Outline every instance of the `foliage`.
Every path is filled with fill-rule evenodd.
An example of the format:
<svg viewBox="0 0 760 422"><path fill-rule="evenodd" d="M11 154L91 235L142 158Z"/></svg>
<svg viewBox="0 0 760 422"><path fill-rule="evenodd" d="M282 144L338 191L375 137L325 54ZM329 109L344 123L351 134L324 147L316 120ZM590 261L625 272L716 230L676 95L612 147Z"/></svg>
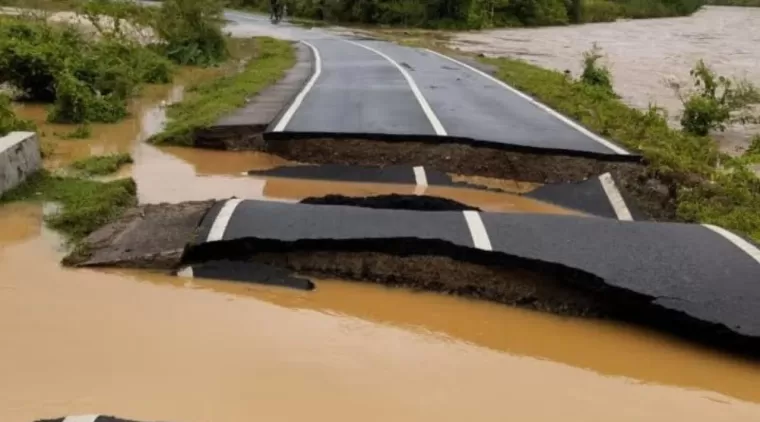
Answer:
<svg viewBox="0 0 760 422"><path fill-rule="evenodd" d="M578 81L568 80L562 73L540 68L522 61L504 58L483 60L498 67L498 77L513 86L526 92L592 130L642 154L649 164L650 176L658 178L677 192L677 218L682 221L715 224L747 234L756 240L760 240L760 180L740 163L733 163L730 171L718 167L719 160L726 159L719 153L715 142L705 136L698 136L669 128L665 117L655 107L643 112L627 106L598 87Z"/></svg>
<svg viewBox="0 0 760 422"><path fill-rule="evenodd" d="M173 64L153 47L145 46L115 33L105 33L96 38L85 36L71 25L52 26L42 20L0 19L0 83L7 83L21 91L24 99L55 103L49 116L50 121L60 123L114 122L126 116L128 99L134 94L141 83L165 83L172 80Z"/></svg>
<svg viewBox="0 0 760 422"><path fill-rule="evenodd" d="M695 135L705 136L712 130L724 130L727 123L736 122L744 123L753 119L750 114L752 105L760 102L760 94L754 86L746 81L732 81L725 77L716 75L701 59L690 72L694 88L686 94L683 93L681 87L676 84L672 85L684 104L684 111L680 121L684 130Z"/></svg>
<svg viewBox="0 0 760 422"><path fill-rule="evenodd" d="M155 29L165 43L163 47L167 57L180 64L187 65L210 65L222 62L228 55L225 36L222 30L224 9L221 0L165 0L159 10Z"/></svg>
<svg viewBox="0 0 760 422"><path fill-rule="evenodd" d="M92 156L82 159L76 161L71 164L71 168L75 170L83 176L100 176L114 173L120 169L123 165L132 163L133 161L131 156L127 153L121 153L98 156Z"/></svg>
<svg viewBox="0 0 760 422"><path fill-rule="evenodd" d="M127 115L127 107L124 97L120 97L115 91L108 94L103 94L93 91L87 83L79 79L69 72L65 71L58 75L55 87L57 95L56 101L48 116L48 121L56 123L75 123L98 122L112 123L118 121Z"/></svg>
<svg viewBox="0 0 760 422"><path fill-rule="evenodd" d="M598 87L601 89L606 91L612 95L614 95L611 73L607 67L603 65L599 65L598 62L603 56L601 50L595 42L591 50L583 53L583 70L581 76L581 81L586 84Z"/></svg>
<svg viewBox="0 0 760 422"><path fill-rule="evenodd" d="M183 101L172 105L168 112L169 119L165 130L152 138L151 142L189 145L192 144L194 132L199 129L211 125L225 114L231 112L245 104L247 99L283 77L285 71L295 64L295 54L293 48L289 42L266 37L254 38L251 47L258 54L248 62L243 70L219 79L201 84L188 93ZM251 42L248 40L241 40L238 42Z"/></svg>
<svg viewBox="0 0 760 422"><path fill-rule="evenodd" d="M299 19L322 20L339 23L370 24L449 29L478 29L491 27L523 25L527 26L558 25L574 22L589 22L612 21L619 18L633 18L675 16L691 14L704 4L704 0L431 0L424 2L416 0L285 0L290 15ZM245 7L263 11L269 10L268 0L232 0L228 3L234 7Z"/></svg>
<svg viewBox="0 0 760 422"><path fill-rule="evenodd" d="M72 240L79 240L96 229L119 217L124 210L136 204L136 185L132 179L122 179L106 183L80 178L55 176L43 170L28 178L24 183L0 196L0 203L23 200L34 200L53 201L59 203L63 207L59 212L45 217L47 224L53 228L61 231Z"/></svg>
<svg viewBox="0 0 760 422"><path fill-rule="evenodd" d="M714 5L729 6L734 6L755 7L760 7L760 0L708 0L708 4Z"/></svg>
<svg viewBox="0 0 760 422"><path fill-rule="evenodd" d="M11 107L11 98L1 92L0 93L0 137L5 136L7 133L15 131L21 131L34 130L34 124L30 121L24 120L17 117Z"/></svg>

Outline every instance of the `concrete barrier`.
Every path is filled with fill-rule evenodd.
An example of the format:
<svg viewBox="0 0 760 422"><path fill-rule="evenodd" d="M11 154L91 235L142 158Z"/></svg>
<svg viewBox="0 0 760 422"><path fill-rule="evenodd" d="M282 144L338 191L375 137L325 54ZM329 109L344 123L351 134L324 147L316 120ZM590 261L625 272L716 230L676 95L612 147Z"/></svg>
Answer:
<svg viewBox="0 0 760 422"><path fill-rule="evenodd" d="M7 135L0 138L0 195L9 190L15 187L25 180L30 175L41 169L42 161L39 138L35 132L12 132Z"/></svg>

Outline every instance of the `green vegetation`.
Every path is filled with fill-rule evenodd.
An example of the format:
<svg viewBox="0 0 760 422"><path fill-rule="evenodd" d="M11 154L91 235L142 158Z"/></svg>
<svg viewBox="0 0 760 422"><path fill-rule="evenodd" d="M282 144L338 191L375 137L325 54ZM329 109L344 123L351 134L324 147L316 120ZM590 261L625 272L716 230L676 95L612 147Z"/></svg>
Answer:
<svg viewBox="0 0 760 422"><path fill-rule="evenodd" d="M167 57L180 64L187 65L207 65L221 63L227 56L226 40L221 28L224 21L223 16L223 3L219 0L168 0L163 2L157 17L157 23L154 27L165 43L163 48Z"/></svg>
<svg viewBox="0 0 760 422"><path fill-rule="evenodd" d="M128 102L144 83L166 83L171 81L174 68L173 62L183 65L210 65L219 63L227 57L226 39L222 31L222 6L217 0L166 0L160 8L148 8L128 0L89 0L78 3L77 11L87 19L98 36L87 35L74 25L50 24L42 17L0 18L0 84L6 83L20 91L23 100L52 103L48 120L55 123L85 124L91 122L113 123L127 116Z"/></svg>
<svg viewBox="0 0 760 422"><path fill-rule="evenodd" d="M720 153L714 141L706 137L671 129L661 112L655 106L644 112L626 106L605 87L573 80L558 72L541 68L522 61L504 58L482 60L497 67L499 78L534 97L598 133L642 154L649 163L649 175L662 181L677 193L677 220L716 224L748 235L760 242L760 180L746 167L744 159L733 159Z"/></svg>
<svg viewBox="0 0 760 422"><path fill-rule="evenodd" d="M221 78L201 84L188 93L182 102L171 105L168 111L169 120L165 130L152 138L151 142L192 145L195 131L213 124L222 116L244 105L247 99L283 77L285 72L295 64L295 55L293 47L289 42L266 37L261 37L250 40L241 40L240 42L249 44L257 54L246 63L244 69Z"/></svg>
<svg viewBox="0 0 760 422"><path fill-rule="evenodd" d="M81 239L96 229L117 218L126 209L136 204L136 185L132 179L122 179L106 183L80 178L55 176L45 171L41 171L29 177L25 183L1 196L0 203L23 200L50 201L60 204L61 208L58 212L45 217L46 223L51 227L64 233L73 242Z"/></svg>
<svg viewBox="0 0 760 422"><path fill-rule="evenodd" d="M10 97L0 92L0 137L4 136L8 133L14 131L34 130L34 125L32 122L20 119L16 116L11 107L11 101Z"/></svg>
<svg viewBox="0 0 760 422"><path fill-rule="evenodd" d="M731 6L758 7L760 7L760 0L708 0L708 4L712 5Z"/></svg>
<svg viewBox="0 0 760 422"><path fill-rule="evenodd" d="M114 173L120 169L123 165L132 163L133 161L131 157L128 153L120 153L116 154L112 154L99 156L91 156L74 162L69 166L82 176L100 176Z"/></svg>
<svg viewBox="0 0 760 422"><path fill-rule="evenodd" d="M704 0L432 0L424 2L413 0L285 0L289 15L298 18L325 21L346 24L374 24L398 26L455 29L478 29L491 27L518 26L560 25L570 23L613 21L619 18L644 18L688 15L696 11L704 4ZM268 0L230 0L230 6L267 11L269 6Z"/></svg>
<svg viewBox="0 0 760 422"><path fill-rule="evenodd" d="M614 95L614 90L612 84L612 78L611 73L607 67L599 64L598 62L602 57L601 50L595 42L593 48L589 51L584 53L583 58L583 70L581 76L581 82L591 86L594 86L606 91L609 95Z"/></svg>
<svg viewBox="0 0 760 422"><path fill-rule="evenodd" d="M746 123L757 120L751 114L751 106L760 102L760 94L754 86L745 81L732 81L716 74L700 60L691 72L694 89L684 94L677 84L673 86L685 107L681 120L682 126L686 132L696 135L705 136L712 130L724 131L727 123Z"/></svg>

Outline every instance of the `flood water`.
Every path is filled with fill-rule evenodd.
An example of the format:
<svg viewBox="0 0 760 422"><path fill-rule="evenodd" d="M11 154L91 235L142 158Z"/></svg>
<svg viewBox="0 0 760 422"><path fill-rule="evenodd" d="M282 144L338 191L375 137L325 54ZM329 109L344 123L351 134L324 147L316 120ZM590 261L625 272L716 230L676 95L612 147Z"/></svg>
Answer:
<svg viewBox="0 0 760 422"><path fill-rule="evenodd" d="M682 107L679 99L668 86L667 81L672 80L683 83L689 81L689 72L698 60L702 59L721 75L747 79L760 86L760 8L724 7L705 7L692 16L662 19L633 20L575 26L527 29L508 29L462 33L455 37L454 46L466 51L516 57L541 66L561 71L568 69L576 76L580 74L583 51L589 50L595 41L602 48L612 73L615 91L630 105L644 109L653 103L665 108L676 125ZM732 152L745 144L752 134L760 132L760 125L744 127L735 127L719 137L725 150Z"/></svg>
<svg viewBox="0 0 760 422"><path fill-rule="evenodd" d="M191 281L152 273L63 269L57 264L64 251L58 236L43 227L41 204L8 204L0 207L0 415L2 422L29 422L40 418L89 413L109 414L146 421L205 422L294 421L460 421L467 419L502 422L506 419L538 421L760 421L760 364L739 360L644 330L605 322L564 318L482 302L344 281L317 280L317 291L303 292L216 281ZM167 202L235 196L289 200L330 193L360 195L415 192L414 186L246 178L241 171L296 164L269 155L155 147L140 142L162 122L161 98L177 99L182 89L162 88L134 107L135 118L120 125L96 128L91 140L60 140L49 134L44 139L56 147L47 166L55 167L91 153L130 151L137 162L121 174L135 177L141 202ZM571 212L511 194L428 186L427 194L444 196L495 211ZM26 107L24 116L43 115L38 108ZM512 182L501 182L502 188L529 189ZM493 186L494 180L469 180Z"/></svg>

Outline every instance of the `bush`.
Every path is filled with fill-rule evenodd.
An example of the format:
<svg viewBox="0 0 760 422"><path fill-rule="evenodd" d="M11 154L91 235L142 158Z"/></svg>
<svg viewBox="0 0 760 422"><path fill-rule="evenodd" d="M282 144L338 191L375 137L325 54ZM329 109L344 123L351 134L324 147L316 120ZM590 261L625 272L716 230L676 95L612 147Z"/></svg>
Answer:
<svg viewBox="0 0 760 422"><path fill-rule="evenodd" d="M54 29L42 22L28 22L13 20L0 20L0 83L9 83L23 92L23 96L31 100L46 101L53 101L55 97L55 77L65 66L65 57L76 56L77 45L87 44L78 32L72 28Z"/></svg>
<svg viewBox="0 0 760 422"><path fill-rule="evenodd" d="M21 91L24 99L54 103L48 120L59 123L114 122L126 116L128 99L132 96L141 83L166 83L172 81L173 64L154 47L146 47L127 38L108 33L96 39L84 37L72 26L51 26L42 21L31 20L3 19L0 23L0 83L7 83Z"/></svg>
<svg viewBox="0 0 760 422"><path fill-rule="evenodd" d="M185 65L210 65L219 63L228 57L226 38L222 30L224 8L220 0L165 0L162 5L157 18L156 30L165 43L163 47L166 56L177 63Z"/></svg>
<svg viewBox="0 0 760 422"><path fill-rule="evenodd" d="M90 85L65 70L59 74L55 85L57 96L55 103L48 116L48 121L56 123L82 123L93 122L114 123L127 116L127 108L125 99L114 92L106 95L94 91Z"/></svg>
<svg viewBox="0 0 760 422"><path fill-rule="evenodd" d="M612 84L612 78L611 73L606 66L598 64L599 59L603 58L601 50L596 43L594 43L592 49L583 53L583 70L581 76L581 82L591 86L595 86L613 96L615 96Z"/></svg>
<svg viewBox="0 0 760 422"><path fill-rule="evenodd" d="M743 123L753 119L750 114L752 105L760 102L760 94L753 85L746 81L732 81L725 77L716 75L701 59L690 72L694 88L685 95L678 84L673 86L685 107L681 119L683 130L689 133L705 137L711 130L725 130L726 124L733 122L739 122Z"/></svg>
<svg viewBox="0 0 760 422"><path fill-rule="evenodd" d="M20 119L16 116L11 107L11 98L0 92L0 137L5 136L8 132L19 131L34 130L34 124L29 121Z"/></svg>

